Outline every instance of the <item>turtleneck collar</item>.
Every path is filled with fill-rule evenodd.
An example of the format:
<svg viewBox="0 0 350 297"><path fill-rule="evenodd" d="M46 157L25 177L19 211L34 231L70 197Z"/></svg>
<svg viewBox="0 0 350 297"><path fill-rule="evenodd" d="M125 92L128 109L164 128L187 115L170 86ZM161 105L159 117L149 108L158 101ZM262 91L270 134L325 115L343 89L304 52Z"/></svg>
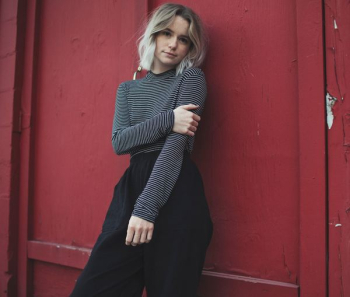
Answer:
<svg viewBox="0 0 350 297"><path fill-rule="evenodd" d="M170 77L175 76L176 72L176 68L173 68L168 70L157 74L152 72L151 70L148 71L145 77L145 78L150 80L151 79L164 79Z"/></svg>

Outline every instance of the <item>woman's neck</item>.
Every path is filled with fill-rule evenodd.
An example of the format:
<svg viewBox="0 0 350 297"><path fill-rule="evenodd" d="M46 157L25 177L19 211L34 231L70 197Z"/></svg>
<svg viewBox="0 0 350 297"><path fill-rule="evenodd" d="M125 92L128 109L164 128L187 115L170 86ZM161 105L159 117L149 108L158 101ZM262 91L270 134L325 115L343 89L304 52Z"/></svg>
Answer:
<svg viewBox="0 0 350 297"><path fill-rule="evenodd" d="M171 69L175 69L177 67L159 67L155 66L157 67L152 66L150 70L151 70L151 72L155 74L159 74L167 71Z"/></svg>

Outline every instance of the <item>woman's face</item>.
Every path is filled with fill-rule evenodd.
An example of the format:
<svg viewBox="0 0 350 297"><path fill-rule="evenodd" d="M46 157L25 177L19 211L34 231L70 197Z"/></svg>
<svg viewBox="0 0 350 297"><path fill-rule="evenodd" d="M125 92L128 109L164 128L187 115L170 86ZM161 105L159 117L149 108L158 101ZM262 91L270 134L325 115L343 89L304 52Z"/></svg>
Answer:
<svg viewBox="0 0 350 297"><path fill-rule="evenodd" d="M176 16L172 24L167 28L157 33L156 40L156 47L154 56L154 60L152 70L155 73L160 73L176 67L182 60L187 54L189 50L191 42L188 34L189 22L180 16Z"/></svg>

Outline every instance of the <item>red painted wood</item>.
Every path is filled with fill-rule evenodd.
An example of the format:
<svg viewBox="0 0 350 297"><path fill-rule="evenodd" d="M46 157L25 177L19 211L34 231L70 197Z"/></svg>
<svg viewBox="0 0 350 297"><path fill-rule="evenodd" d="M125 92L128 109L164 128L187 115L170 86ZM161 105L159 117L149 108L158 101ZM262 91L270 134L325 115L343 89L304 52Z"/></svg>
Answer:
<svg viewBox="0 0 350 297"><path fill-rule="evenodd" d="M295 297L299 296L298 292L299 286L293 284L274 281L241 276L229 274L216 273L208 272L204 272L201 278L201 286L198 295L201 297L207 297L218 296L222 297L245 296L252 296L267 297L272 296Z"/></svg>
<svg viewBox="0 0 350 297"><path fill-rule="evenodd" d="M224 2L214 7L209 0L181 2L194 8L204 20L210 37L210 46L207 61L203 68L207 76L209 94L193 157L201 170L214 223L214 236L207 255L200 291L203 296L297 296L300 288L300 296L326 296L326 173L324 99L324 94L322 20L322 3L318 1L281 2L276 0L260 3L253 0ZM11 216L19 225L18 258L18 296L41 296L46 293L56 296L70 291L79 272L74 267L81 268L99 232L116 183L128 164L128 157L113 155L110 138L116 88L121 81L131 79L136 67L136 32L146 13L163 2L151 0L149 8L146 1L43 1L27 0L24 62L17 72L23 75L23 89L21 98L22 122L20 168L19 216ZM338 234L344 229L330 227L331 272L330 289L339 288L340 279L348 276L347 253L344 233ZM8 186L14 182L8 178L17 167L13 162L9 169L0 167L6 179L1 180L1 222L10 227L11 200L16 195ZM11 159L9 149L16 141L7 126L19 108L1 101L0 120L5 124L1 155L6 165ZM330 158L330 167L334 177L330 181L330 187L338 196L330 208L330 219L348 203L336 188L335 169L342 161ZM344 121L344 132L348 131L346 114L343 109L340 113ZM342 262L336 261L336 247L340 247ZM338 132L333 145L342 149ZM0 249L0 257L11 264L7 255ZM12 240L1 237L1 248ZM6 73L16 73L13 61ZM345 178L339 181L344 190L347 184ZM0 284L7 284L6 277L0 276ZM346 176L347 168L343 163L342 177ZM15 93L11 93L8 100L15 102ZM339 216L342 222L347 218L344 214Z"/></svg>
<svg viewBox="0 0 350 297"><path fill-rule="evenodd" d="M332 0L325 0L325 7L326 51L326 59L327 93L331 96L336 98L332 111L334 118L332 126L328 131L328 140L329 200L328 225L329 229L329 297L344 296L350 296L350 223L350 105L350 98L349 94L350 78L350 61L349 57L350 47L350 7L348 1L342 0L338 1Z"/></svg>
<svg viewBox="0 0 350 297"><path fill-rule="evenodd" d="M36 75L36 56L37 44L39 36L35 34L39 26L39 21L40 7L36 0L30 0L26 2L26 8L24 20L26 19L24 35L25 42L24 61L22 70L23 72L23 89L21 101L22 120L20 154L20 193L19 197L18 236L18 297L32 296L33 292L33 283L32 262L28 261L27 250L28 233L31 231L30 225L28 223L32 208L31 203L33 184L33 176L32 171L34 166L33 164L35 160L33 152L34 135L33 130L36 115L35 110L36 86L35 87Z"/></svg>
<svg viewBox="0 0 350 297"><path fill-rule="evenodd" d="M298 53L298 107L299 121L298 125L299 131L299 182L298 187L299 191L300 227L300 256L299 261L300 297L327 297L326 248L326 196L325 131L324 82L324 70L323 66L324 58L323 51L322 20L322 1L310 1L297 0L296 4L297 10L297 30L298 38L297 43Z"/></svg>
<svg viewBox="0 0 350 297"><path fill-rule="evenodd" d="M68 267L37 261L35 261L33 267L34 282L33 295L30 296L43 297L51 296L58 297L67 297L71 293L71 289L75 283L75 281L80 274L81 270L75 269Z"/></svg>
<svg viewBox="0 0 350 297"><path fill-rule="evenodd" d="M83 269L85 265L88 260L91 253L91 249L74 246L64 245L57 243L36 241L32 240L33 241L28 241L27 247L28 257L29 259L41 261L54 264L57 264L74 268Z"/></svg>
<svg viewBox="0 0 350 297"><path fill-rule="evenodd" d="M208 252L206 265L215 271L233 275L249 276L257 278L299 284L299 241L305 242L299 236L299 209L300 182L305 187L302 191L321 192L299 180L300 169L299 160L303 168L308 165L304 159L300 160L299 139L303 138L303 148L309 152L304 134L299 132L298 128L300 121L298 105L298 52L297 41L302 32L296 30L296 3L272 1L259 4L255 1L236 1L226 2L217 9L213 9L209 2L201 2L185 1L188 5L193 5L203 18L208 27L211 42L205 74L210 82L206 114L203 116L204 122L201 127L206 133L197 139L197 147L201 147L197 158L205 178L206 189L214 222L214 236ZM315 154L317 171L321 169L318 182L324 180L325 163L320 159L321 151L319 155ZM324 130L321 123L315 144L320 151L324 150ZM324 212L315 216L318 220L315 230L325 233ZM315 243L325 246L324 238L315 236ZM242 290L239 296L251 296L249 290ZM320 249L318 255L313 261L319 260L322 252L325 259L325 250ZM323 81L316 81L322 95ZM237 289L236 283L230 282L232 293ZM310 242L306 242L304 249L310 248ZM257 286L260 293L265 289L261 286ZM303 178L309 174L302 170ZM303 73L310 71L306 66ZM322 67L322 60L316 66ZM322 109L321 114L315 116L322 119ZM322 267L322 262L314 267ZM321 9L317 11L322 18ZM318 49L314 44L312 51ZM324 192L321 198L325 202ZM324 266L320 273L325 272Z"/></svg>
<svg viewBox="0 0 350 297"><path fill-rule="evenodd" d="M24 27L23 18L24 5L23 1L0 1L0 34L1 38L0 47L0 143L0 296L16 296L17 292L17 269L18 227L17 223L18 215L19 177L18 173L20 167L19 156L19 147L21 130L20 123L20 107L22 80L22 72L16 71L23 62L23 33L22 31Z"/></svg>

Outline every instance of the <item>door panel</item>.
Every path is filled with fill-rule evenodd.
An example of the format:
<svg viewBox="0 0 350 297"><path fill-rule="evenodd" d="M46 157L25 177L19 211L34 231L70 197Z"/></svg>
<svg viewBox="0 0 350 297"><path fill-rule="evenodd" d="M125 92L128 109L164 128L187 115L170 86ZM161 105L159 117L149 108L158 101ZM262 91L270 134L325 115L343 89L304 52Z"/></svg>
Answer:
<svg viewBox="0 0 350 297"><path fill-rule="evenodd" d="M128 165L129 156L116 157L112 149L111 140L116 91L120 82L131 79L136 65L135 32L139 26L142 18L146 13L146 6L139 1L29 1L29 11L36 11L35 35L36 39L33 87L35 91L33 98L33 125L31 143L23 143L23 151L31 149L29 177L31 184L28 197L28 205L29 218L26 256L29 262L26 284L29 296L66 296L71 290L75 280L88 259L92 247L101 229L104 217L112 197L114 187ZM20 296L28 296L23 291Z"/></svg>
<svg viewBox="0 0 350 297"><path fill-rule="evenodd" d="M295 101L298 96L296 32L295 3L275 1L262 2L250 1L228 1L214 8L211 1L189 2L181 2L190 5L198 12L207 26L210 38L210 45L205 69L206 77L209 82L206 108L196 142L197 149L195 157L203 173L205 186L214 224L214 235L208 251L205 272L200 290L200 296L252 296L253 292L257 296L282 296L276 287L276 281L283 283L285 296L298 296L298 222L299 207L298 164L298 106ZM154 7L158 5L166 1L154 1Z"/></svg>

